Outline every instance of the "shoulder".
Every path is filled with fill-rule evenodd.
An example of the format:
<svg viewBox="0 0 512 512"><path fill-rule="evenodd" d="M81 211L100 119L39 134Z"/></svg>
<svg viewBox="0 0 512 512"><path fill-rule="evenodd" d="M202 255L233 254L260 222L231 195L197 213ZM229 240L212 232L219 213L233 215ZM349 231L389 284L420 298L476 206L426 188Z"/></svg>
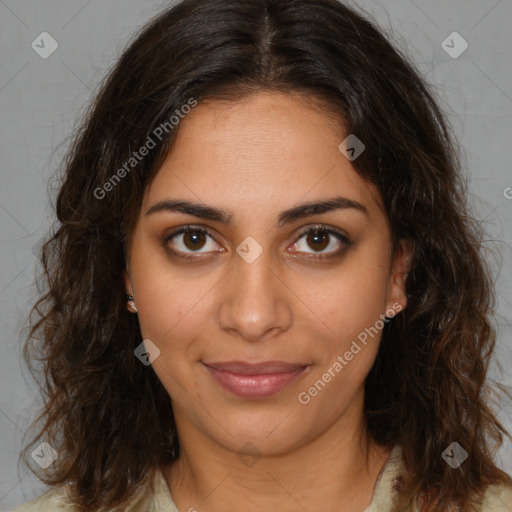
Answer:
<svg viewBox="0 0 512 512"><path fill-rule="evenodd" d="M145 485L129 500L129 504L122 510L125 512L139 512L149 510L156 512L179 512L172 500L164 475L160 469L154 472L154 477ZM54 487L48 490L43 494L36 498L19 506L13 512L83 512L74 505L73 505L68 486L64 486Z"/></svg>
<svg viewBox="0 0 512 512"><path fill-rule="evenodd" d="M373 499L370 505L364 512L379 512L395 510L398 502L399 494L402 482L407 474L402 455L402 450L400 445L396 445L393 449L377 480ZM480 512L512 512L512 479L510 484L496 485L489 486L484 493L481 507L479 508ZM419 512L422 508L422 503L420 499L418 502L414 501L407 510L409 512Z"/></svg>
<svg viewBox="0 0 512 512"><path fill-rule="evenodd" d="M79 512L69 501L65 488L59 487L50 489L40 496L19 506L13 512L50 512L54 511L63 512Z"/></svg>
<svg viewBox="0 0 512 512"><path fill-rule="evenodd" d="M488 487L484 495L481 511L486 512L508 512L512 511L512 484L510 485L501 485L497 486L495 485Z"/></svg>
<svg viewBox="0 0 512 512"><path fill-rule="evenodd" d="M387 461L384 465L377 479L371 504L366 508L364 512L380 512L392 510L398 497L398 492L405 472L405 468L402 456L402 451L401 446L397 444L392 450Z"/></svg>

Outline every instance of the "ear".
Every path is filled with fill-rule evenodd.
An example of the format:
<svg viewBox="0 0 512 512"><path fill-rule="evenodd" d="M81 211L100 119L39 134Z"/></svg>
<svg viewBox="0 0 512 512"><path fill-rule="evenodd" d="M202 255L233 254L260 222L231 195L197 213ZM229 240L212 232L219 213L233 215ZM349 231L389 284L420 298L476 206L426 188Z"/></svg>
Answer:
<svg viewBox="0 0 512 512"><path fill-rule="evenodd" d="M395 311L395 314L405 309L407 302L407 296L405 288L407 276L410 270L412 258L412 244L406 240L402 239L399 243L395 251L394 257L391 264L391 268L386 309L386 311Z"/></svg>

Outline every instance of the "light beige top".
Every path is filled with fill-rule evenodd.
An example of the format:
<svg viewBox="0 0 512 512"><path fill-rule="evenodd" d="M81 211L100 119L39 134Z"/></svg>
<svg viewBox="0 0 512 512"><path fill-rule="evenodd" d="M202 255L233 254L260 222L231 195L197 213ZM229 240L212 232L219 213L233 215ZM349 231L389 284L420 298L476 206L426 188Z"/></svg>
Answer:
<svg viewBox="0 0 512 512"><path fill-rule="evenodd" d="M396 498L395 483L405 471L400 446L396 445L392 451L377 480L371 504L362 512L395 512L394 503ZM142 501L136 497L125 512L179 512L172 499L167 482L162 471L158 470L155 481L156 489L154 494L148 499ZM14 512L77 512L76 508L71 505L68 500L65 487L56 487L49 490L39 497L18 507ZM481 512L512 512L512 487L493 486L488 488ZM415 504L413 507L404 512L422 512Z"/></svg>

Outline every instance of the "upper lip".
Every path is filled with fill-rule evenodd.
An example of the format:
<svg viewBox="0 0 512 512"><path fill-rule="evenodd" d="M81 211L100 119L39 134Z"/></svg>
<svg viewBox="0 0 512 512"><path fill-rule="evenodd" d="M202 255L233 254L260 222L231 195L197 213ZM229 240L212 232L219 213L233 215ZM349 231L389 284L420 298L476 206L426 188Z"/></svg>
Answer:
<svg viewBox="0 0 512 512"><path fill-rule="evenodd" d="M280 361L265 361L256 363L252 363L241 361L211 362L207 363L203 361L205 365L221 371L227 371L235 373L252 375L259 374L284 373L294 373L308 366L307 364L299 364Z"/></svg>

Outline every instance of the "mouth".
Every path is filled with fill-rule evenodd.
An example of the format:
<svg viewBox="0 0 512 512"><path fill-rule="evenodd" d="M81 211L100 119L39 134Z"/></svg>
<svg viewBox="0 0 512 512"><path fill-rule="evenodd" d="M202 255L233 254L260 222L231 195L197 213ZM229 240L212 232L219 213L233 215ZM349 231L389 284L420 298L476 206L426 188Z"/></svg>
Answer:
<svg viewBox="0 0 512 512"><path fill-rule="evenodd" d="M240 397L250 399L265 398L276 394L290 385L308 370L310 364L297 364L280 361L269 361L257 363L249 363L241 361L219 362L206 363L202 363L216 382L225 389Z"/></svg>

